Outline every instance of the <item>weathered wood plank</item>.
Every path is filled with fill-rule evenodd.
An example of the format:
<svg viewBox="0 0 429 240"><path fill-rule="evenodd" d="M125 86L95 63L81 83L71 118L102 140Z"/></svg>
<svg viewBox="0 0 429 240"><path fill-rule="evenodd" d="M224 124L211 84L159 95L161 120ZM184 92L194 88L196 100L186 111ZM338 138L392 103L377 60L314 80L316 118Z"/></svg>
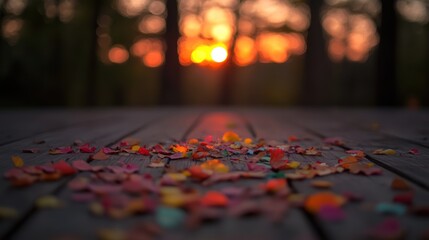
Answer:
<svg viewBox="0 0 429 240"><path fill-rule="evenodd" d="M373 209L378 203L392 202L393 198L398 192L393 191L390 187L391 181L398 176L384 168L383 175L379 176L371 176L355 175L347 173L326 176L317 178L333 182L333 187L329 190L339 194L347 192L350 192L363 197L364 201L361 203L348 203L344 208L346 215L346 219L338 222L332 222L324 221L316 216L313 216L321 226L325 236L331 239L363 239L368 238L368 231L387 217L377 212ZM260 112L245 112L246 117L254 127L257 136L265 138L272 137L280 141L286 141L288 136L292 134L303 140L293 144L305 146L323 146L322 139L296 126L291 125L285 118L278 117L271 111L262 111ZM426 230L429 223L429 219L421 218L411 215L405 215L398 218L403 226L407 231L407 238L412 239L420 238ZM316 161L324 162L330 165L335 165L340 157L346 155L343 149L334 146L332 150L323 151L323 157L313 157L297 155L291 155L288 159L306 163L313 163ZM304 180L302 181L292 181L291 184L298 192L305 194L310 194L322 191L311 186L311 180ZM428 192L416 185L411 184L415 195L414 204L418 205L425 204L429 201L429 196ZM302 119L298 113L294 119ZM369 162L366 158L362 162Z"/></svg>
<svg viewBox="0 0 429 240"><path fill-rule="evenodd" d="M97 238L97 231L102 228L119 228L124 229L128 228L137 222L148 219L148 216L143 215L119 221L110 219L106 217L98 217L90 214L87 204L78 203L71 201L71 191L64 186L53 193L63 201L67 203L67 207L53 210L38 210L29 218L25 222L20 229L13 234L13 239L25 239L36 236L43 239L63 236L67 234L78 238L89 239L93 239ZM180 140L187 136L186 134L197 120L200 113L193 110L189 111L172 111L168 116L153 123L148 128L144 128L125 137L132 137L140 140L141 144L155 144L161 142L167 142L176 139ZM160 178L163 168L148 168L147 166L151 160L147 157L136 155L128 156L112 156L108 159L103 161L91 161L90 164L103 166L116 165L118 161L122 161L139 165L141 173L149 173L154 177ZM79 173L76 177L88 175L86 173ZM53 226L59 220L63 224ZM151 221L155 221L152 216Z"/></svg>
<svg viewBox="0 0 429 240"><path fill-rule="evenodd" d="M227 218L217 223L203 226L191 234L185 234L183 239L234 239L238 238L243 239L318 239L317 233L308 223L303 214L297 208L291 208L282 221L277 224L273 224L261 216L237 219L231 218ZM226 131L234 131L243 138L249 137L253 138L252 133L248 128L246 119L235 113L227 111L216 111L206 115L198 126L190 133L190 137L204 138L205 136L210 135L217 139L221 138ZM220 189L224 187L232 185L238 187L253 186L266 182L265 178L260 180L241 180L234 182L221 183L211 186L203 187L199 185L192 185L203 192L215 189ZM224 164L230 167L231 171L248 171L247 166L241 162L231 161L231 157L221 159ZM179 169L184 169L196 164L200 164L200 161L184 160L172 161L170 164Z"/></svg>
<svg viewBox="0 0 429 240"><path fill-rule="evenodd" d="M415 110L411 109L363 109L359 110L332 110L331 114L351 124L370 131L382 133L398 138L403 139L415 144L429 147L429 111L426 109ZM346 114L347 118L344 118Z"/></svg>
<svg viewBox="0 0 429 240"><path fill-rule="evenodd" d="M405 140L396 138L375 132L357 128L357 127L343 121L336 116L330 115L328 110L310 110L312 111L295 110L281 113L277 116L283 115L282 119L287 119L296 125L311 130L315 134L321 137L334 137L338 136L343 138L345 142L344 148L364 150L370 160L387 169L411 181L429 191L429 161L427 161L429 154L429 148L422 147ZM381 148L388 148L396 150L398 154L392 155L379 155L373 154L373 151ZM421 151L418 155L409 154L408 151L413 148L417 148Z"/></svg>
<svg viewBox="0 0 429 240"><path fill-rule="evenodd" d="M115 116L114 114L117 110L108 111L102 110L66 110L54 109L56 110L48 109L34 109L32 110L9 110L0 112L0 146L27 138L30 138L38 134L54 131L69 127L99 121L103 119L110 119Z"/></svg>
<svg viewBox="0 0 429 240"><path fill-rule="evenodd" d="M124 114L122 120L108 121L104 121L89 125L78 126L56 132L46 133L39 135L49 142L51 147L70 145L74 139L79 138L84 140L92 145L96 145L99 148L103 146L115 143L124 137L145 126L166 113L162 111L158 111L150 113L139 112ZM0 180L0 205L3 206L16 208L19 213L18 218L9 220L0 226L0 236L7 235L17 223L28 217L34 209L33 203L39 197L48 194L65 185L71 178L64 178L55 182L46 182L38 183L28 188L11 188L4 178ZM79 159L88 159L89 154L80 153L65 155L54 156L47 154L47 149L45 146L44 152L37 154L31 154L24 157L26 164L31 165L40 165L61 159L66 159L69 161ZM2 165L2 172L11 167L10 162L7 158L10 158L10 154L20 154L23 146L31 145L33 141L25 139L2 147L2 157L7 159L9 164Z"/></svg>

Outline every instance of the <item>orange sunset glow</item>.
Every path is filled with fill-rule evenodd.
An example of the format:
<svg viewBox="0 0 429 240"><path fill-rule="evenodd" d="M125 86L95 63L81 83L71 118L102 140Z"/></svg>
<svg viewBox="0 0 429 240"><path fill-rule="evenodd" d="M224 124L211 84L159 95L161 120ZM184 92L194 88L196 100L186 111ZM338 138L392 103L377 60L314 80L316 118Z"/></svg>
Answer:
<svg viewBox="0 0 429 240"><path fill-rule="evenodd" d="M209 65L225 62L229 57L239 66L247 66L258 61L264 63L282 63L287 61L291 55L302 55L306 49L304 36L300 33L308 28L309 18L307 6L303 4L293 4L288 1L268 0L242 1L239 5L238 1L228 0L213 0L211 1L180 1L180 21L179 25L182 36L179 42L178 50L180 63L185 66L192 64ZM272 30L286 28L293 29L291 33L284 33Z"/></svg>
<svg viewBox="0 0 429 240"><path fill-rule="evenodd" d="M216 67L221 66L227 61L231 60L235 65L243 67L256 63L283 63L289 60L293 55L301 55L306 52L305 33L308 28L310 15L308 7L305 3L286 0L206 0L202 1L190 0L179 0L178 4L179 18L178 26L180 33L177 50L180 64L184 66L195 65ZM101 62L122 64L128 61L128 54L140 60L146 67L153 68L162 66L165 60L165 47L161 39L166 30L166 20L167 14L166 2L162 0L117 0L115 7L123 17L136 20L136 29L142 36L133 40L132 44L128 46L111 39L109 33L112 22L104 17L100 19L98 32ZM118 43L122 48L117 48Z"/></svg>

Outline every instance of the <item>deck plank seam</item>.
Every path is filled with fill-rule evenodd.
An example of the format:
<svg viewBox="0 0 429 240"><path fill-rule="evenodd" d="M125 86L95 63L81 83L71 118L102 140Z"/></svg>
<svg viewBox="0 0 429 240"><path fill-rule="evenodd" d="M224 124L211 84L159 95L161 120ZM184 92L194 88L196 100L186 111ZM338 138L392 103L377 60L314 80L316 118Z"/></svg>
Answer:
<svg viewBox="0 0 429 240"><path fill-rule="evenodd" d="M405 179L413 183L418 186L427 191L429 191L429 186L423 182L399 170L380 161L373 157L366 154L365 158L382 168ZM305 126L301 125L298 123L291 121L288 122L302 128L302 129L309 133L314 135L322 139L328 137L324 135ZM352 148L348 147L345 145L339 147L345 150L352 150Z"/></svg>
<svg viewBox="0 0 429 240"><path fill-rule="evenodd" d="M306 220L313 231L321 240L326 240L330 239L327 233L323 228L319 221L310 213L305 209L301 207L298 209L304 217L305 221ZM245 115L246 114L240 114L240 116L245 125L248 130L252 135L255 138L257 138L257 132L249 120L248 121ZM287 181L287 183L291 190L295 193L299 193L296 188L291 181Z"/></svg>
<svg viewBox="0 0 429 240"><path fill-rule="evenodd" d="M21 226L25 225L26 222L37 212L37 208L35 204L36 203L33 203L30 209L21 216L17 223L12 226L4 235L1 239L8 239L12 238L14 234L18 232ZM161 118L163 116L159 116L147 122L133 130L122 135L121 136L105 146L110 147L126 137L131 135L141 130L146 128ZM66 177L59 185L52 190L51 195L58 195L64 186L75 177L71 176L70 177ZM89 163L93 161L93 160L89 158L85 161Z"/></svg>

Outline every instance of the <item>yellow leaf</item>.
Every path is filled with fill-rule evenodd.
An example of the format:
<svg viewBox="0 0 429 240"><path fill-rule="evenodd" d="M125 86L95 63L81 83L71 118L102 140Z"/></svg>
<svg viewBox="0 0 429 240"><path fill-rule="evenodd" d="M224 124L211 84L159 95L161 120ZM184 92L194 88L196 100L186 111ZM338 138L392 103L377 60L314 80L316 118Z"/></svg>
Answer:
<svg viewBox="0 0 429 240"><path fill-rule="evenodd" d="M98 238L101 240L123 240L127 239L127 233L122 230L118 229L106 228L107 229L102 229L98 231Z"/></svg>
<svg viewBox="0 0 429 240"><path fill-rule="evenodd" d="M24 166L24 162L22 158L19 156L12 156L11 159L12 157L12 161L15 167L22 167Z"/></svg>
<svg viewBox="0 0 429 240"><path fill-rule="evenodd" d="M103 206L99 203L98 202L94 202L89 205L89 207L90 211L94 214L98 216L101 216L104 212Z"/></svg>
<svg viewBox="0 0 429 240"><path fill-rule="evenodd" d="M178 181L185 181L187 178L187 176L182 173L168 173L163 176L165 176L173 180Z"/></svg>
<svg viewBox="0 0 429 240"><path fill-rule="evenodd" d="M40 208L58 208L63 206L63 202L61 200L54 196L47 195L47 196L40 197L36 202L36 206Z"/></svg>
<svg viewBox="0 0 429 240"><path fill-rule="evenodd" d="M291 168L298 168L300 166L300 162L295 161L291 161L293 162L288 163L288 166Z"/></svg>
<svg viewBox="0 0 429 240"><path fill-rule="evenodd" d="M136 145L135 145L131 147L131 150L137 152L140 148L140 146Z"/></svg>
<svg viewBox="0 0 429 240"><path fill-rule="evenodd" d="M7 207L0 207L0 219L12 218L16 218L18 215L17 211L15 209Z"/></svg>
<svg viewBox="0 0 429 240"><path fill-rule="evenodd" d="M373 152L373 153L377 155L395 155L396 153L396 151L392 149L378 149Z"/></svg>
<svg viewBox="0 0 429 240"><path fill-rule="evenodd" d="M229 167L227 166L218 159L212 159L205 162L200 165L202 169L206 170L210 170L214 172L220 173L224 173L229 172Z"/></svg>

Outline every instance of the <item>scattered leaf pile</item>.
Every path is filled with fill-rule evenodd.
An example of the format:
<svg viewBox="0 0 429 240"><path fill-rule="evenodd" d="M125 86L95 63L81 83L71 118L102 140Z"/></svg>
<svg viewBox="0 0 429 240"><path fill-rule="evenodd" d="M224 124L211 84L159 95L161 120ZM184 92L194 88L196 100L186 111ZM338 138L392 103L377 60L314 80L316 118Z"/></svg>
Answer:
<svg viewBox="0 0 429 240"><path fill-rule="evenodd" d="M364 197L349 193L335 193L329 189L335 184L320 177L335 174L356 174L366 176L382 174L382 170L365 160L365 153L359 150L347 150L342 158L335 159L336 164L330 164L320 161L324 151L332 146L343 146L344 142L340 137L326 138L324 147L306 147L295 144L301 140L295 136L289 136L287 143L274 144L248 138L243 139L236 133L230 131L225 133L221 139L216 140L209 136L203 139L190 139L186 142L177 142L170 144L141 145L137 139L128 138L113 146L98 148L87 143L77 142L72 146L64 146L51 149L48 153L54 155L84 153L88 154L88 159L72 160L59 160L49 164L37 165L26 165L20 156L12 156L12 162L15 167L4 173L4 177L15 187L27 187L39 182L54 181L70 176L67 187L71 192L71 201L87 204L89 212L97 216L121 219L137 215L150 214L158 225L146 224L138 230L133 229L128 232L112 229L101 230L98 236L123 236L137 234L156 236L162 233L161 228L173 228L179 226L195 228L207 221L219 220L228 217L238 218L253 215L261 215L274 222L281 221L290 208L301 208L325 221L342 221L348 217L343 208L348 204L362 201ZM374 211L384 214L403 215L407 212L424 214L426 209L413 206L413 195L410 184L401 179L394 179L391 186L393 190L402 191L390 202L383 202L374 206ZM383 222L367 235L371 236L402 236L403 230L394 219ZM291 188L291 181L313 179L309 185L322 191L306 196L295 193ZM66 206L69 199L60 200L54 196L43 196L36 201L36 206L43 208L56 208ZM17 216L17 212L11 208L0 207L0 218L12 218ZM145 164L127 162L119 156L137 155ZM175 168L174 161L191 160L192 164L181 169ZM397 153L393 149L376 149L373 154L393 155ZM162 171L162 176L154 176L148 173L149 169ZM24 153L38 153L39 149L25 149ZM298 161L305 156L315 161ZM418 150L411 149L410 154L418 154ZM234 182L234 184L220 184L224 182ZM214 189L208 186L220 185ZM240 170L233 167L242 166Z"/></svg>

